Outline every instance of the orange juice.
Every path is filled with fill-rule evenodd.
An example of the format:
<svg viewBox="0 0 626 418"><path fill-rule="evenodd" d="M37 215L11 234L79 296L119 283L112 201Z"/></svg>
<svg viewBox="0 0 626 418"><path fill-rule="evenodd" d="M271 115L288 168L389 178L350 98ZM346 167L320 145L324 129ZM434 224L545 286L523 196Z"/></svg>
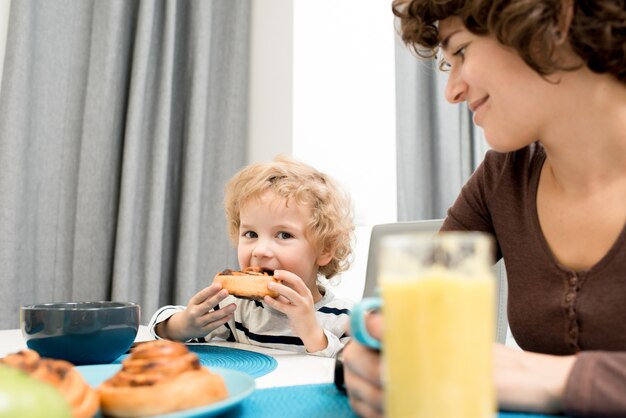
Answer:
<svg viewBox="0 0 626 418"><path fill-rule="evenodd" d="M382 276L383 313L385 322L383 355L385 364L385 413L388 418L484 418L496 416L496 404L493 384L492 353L495 336L494 278L487 271L483 277L467 277L443 268L432 267L423 271L419 277L400 277Z"/></svg>

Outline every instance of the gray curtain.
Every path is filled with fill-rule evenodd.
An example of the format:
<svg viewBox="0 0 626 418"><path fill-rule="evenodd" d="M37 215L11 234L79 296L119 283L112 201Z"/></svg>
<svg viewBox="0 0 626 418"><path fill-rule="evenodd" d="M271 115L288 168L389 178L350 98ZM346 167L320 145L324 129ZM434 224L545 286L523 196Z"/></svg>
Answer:
<svg viewBox="0 0 626 418"><path fill-rule="evenodd" d="M250 0L106 0L14 0L11 6L5 62L0 99L0 313L0 328L17 328L19 305L60 301L114 300L140 303L144 325L159 306L169 303L186 303L189 297L210 283L215 272L238 263L228 240L222 206L224 184L245 162Z"/></svg>
<svg viewBox="0 0 626 418"><path fill-rule="evenodd" d="M396 44L396 74L398 193L398 220L402 221L444 218L447 210L455 200L462 186L482 159L487 148L481 133L472 123L470 113L465 104L459 106L448 103L444 96L447 74L438 70L438 63L433 60L424 60L417 58L397 39Z"/></svg>

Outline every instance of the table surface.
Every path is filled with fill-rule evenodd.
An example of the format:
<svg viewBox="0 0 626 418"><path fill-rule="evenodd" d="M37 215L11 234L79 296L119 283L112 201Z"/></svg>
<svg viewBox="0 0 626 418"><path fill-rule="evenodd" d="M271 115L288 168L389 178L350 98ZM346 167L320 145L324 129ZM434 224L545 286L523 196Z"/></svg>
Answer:
<svg viewBox="0 0 626 418"><path fill-rule="evenodd" d="M334 366L334 359L258 347L245 344L212 341L210 345L217 345L253 351L272 356L277 362L277 368L265 375L255 379L256 389L271 389L262 395L258 392L259 399L263 399L263 404L255 403L254 396L250 402L255 408L244 409L228 416L246 417L260 418L258 407L266 404L267 399L271 398L278 402L285 402L285 396L291 396L289 391L272 391L271 388L303 385L301 391L312 390L323 390L324 386L314 386L318 384L327 384L333 382ZM9 330L0 330L0 357L28 348L19 329L11 329ZM497 418L558 418L552 416L518 413L499 412ZM153 340L146 326L140 326L135 342ZM333 395L325 400L326 401L342 402L341 406L345 416L354 417L345 400L338 401ZM311 415L337 418L337 409L321 415L317 412ZM273 417L277 415L273 411L263 416ZM311 399L302 399L297 402L308 403Z"/></svg>
<svg viewBox="0 0 626 418"><path fill-rule="evenodd" d="M253 346L245 344L226 342L211 342L211 344L248 350L270 355L277 361L277 367L266 375L256 378L256 387L260 389L267 388L308 384L331 383L333 379L334 367L334 359L321 357ZM0 357L28 348L19 329L0 330ZM153 339L149 332L147 327L141 325L135 341L145 341ZM295 374L294 370L299 370Z"/></svg>

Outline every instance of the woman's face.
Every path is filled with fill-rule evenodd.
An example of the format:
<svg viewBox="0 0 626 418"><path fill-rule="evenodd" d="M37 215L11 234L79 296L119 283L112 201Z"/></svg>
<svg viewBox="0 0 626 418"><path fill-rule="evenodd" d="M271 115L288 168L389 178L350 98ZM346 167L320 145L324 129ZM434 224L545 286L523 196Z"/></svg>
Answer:
<svg viewBox="0 0 626 418"><path fill-rule="evenodd" d="M441 48L443 52L444 60L449 64L449 76L445 94L448 101L455 104L466 101L473 114L474 123L483 128L488 143L497 151L506 152L519 149L541 138L555 104L551 102L554 90L558 84L551 83L542 78L525 63L516 52L503 46L491 36L477 36L468 31L459 18L454 17L440 21Z"/></svg>

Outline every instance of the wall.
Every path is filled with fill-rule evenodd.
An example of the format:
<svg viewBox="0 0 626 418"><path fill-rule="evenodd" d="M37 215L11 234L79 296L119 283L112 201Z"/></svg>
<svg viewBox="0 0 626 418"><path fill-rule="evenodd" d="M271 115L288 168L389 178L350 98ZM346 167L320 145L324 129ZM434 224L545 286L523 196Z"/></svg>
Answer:
<svg viewBox="0 0 626 418"><path fill-rule="evenodd" d="M247 155L249 162L271 160L277 153L293 154L293 85L293 2L289 0L252 0L250 76L249 133Z"/></svg>
<svg viewBox="0 0 626 418"><path fill-rule="evenodd" d="M353 197L357 226L357 238L354 263L350 271L343 274L339 286L333 290L340 296L359 299L363 290L370 230L373 224L396 221L395 108L394 46L393 21L389 3L380 1L342 0L293 1L255 0L253 4L249 162L267 160L281 152L291 154L330 174L343 184Z"/></svg>

